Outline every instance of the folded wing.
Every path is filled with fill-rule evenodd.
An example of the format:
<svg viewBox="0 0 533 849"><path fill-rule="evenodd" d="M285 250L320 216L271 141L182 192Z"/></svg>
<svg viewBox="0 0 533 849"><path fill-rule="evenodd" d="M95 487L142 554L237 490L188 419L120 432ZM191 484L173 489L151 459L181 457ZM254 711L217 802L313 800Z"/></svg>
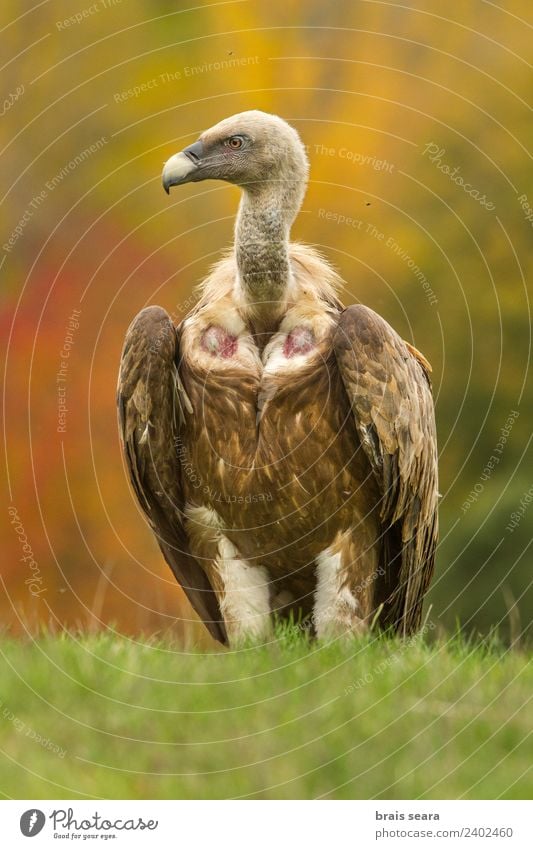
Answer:
<svg viewBox="0 0 533 849"><path fill-rule="evenodd" d="M354 426L381 490L382 562L385 574L381 586L381 622L403 634L412 633L420 624L423 600L432 576L438 532L437 507L438 498L436 429L428 363L413 347L404 342L382 318L363 305L348 307L341 315L334 339L335 354L352 410Z"/></svg>
<svg viewBox="0 0 533 849"><path fill-rule="evenodd" d="M190 554L183 524L183 497L178 450L180 428L186 414L192 414L189 401L180 380L177 365L179 361L177 332L167 313L159 307L148 307L135 318L127 332L120 368L117 397L120 431L126 463L134 491L155 535L165 558L192 605L214 638L223 643L227 642L226 633L217 599L211 585L196 559Z"/></svg>

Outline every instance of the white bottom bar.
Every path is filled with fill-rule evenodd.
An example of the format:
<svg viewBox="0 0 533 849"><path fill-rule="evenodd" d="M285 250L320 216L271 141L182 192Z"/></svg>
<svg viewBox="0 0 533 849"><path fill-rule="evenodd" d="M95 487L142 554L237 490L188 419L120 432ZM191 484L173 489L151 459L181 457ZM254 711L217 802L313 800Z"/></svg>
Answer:
<svg viewBox="0 0 533 849"><path fill-rule="evenodd" d="M449 847L529 849L533 846L532 805L527 801L341 801L165 801L161 800L71 801L0 801L1 843L5 847L32 846L39 847L60 846L64 844L157 847L179 846L224 849L283 849L294 846L300 849L366 849L371 846L420 848L431 847ZM37 838L34 845L28 841L33 837Z"/></svg>

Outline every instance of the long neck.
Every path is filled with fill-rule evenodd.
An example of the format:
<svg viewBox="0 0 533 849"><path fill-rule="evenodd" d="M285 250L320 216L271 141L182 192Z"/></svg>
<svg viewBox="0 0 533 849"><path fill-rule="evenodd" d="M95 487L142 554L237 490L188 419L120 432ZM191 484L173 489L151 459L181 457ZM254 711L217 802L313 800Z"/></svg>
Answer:
<svg viewBox="0 0 533 849"><path fill-rule="evenodd" d="M244 189L237 218L235 232L235 251L239 278L238 282L251 314L260 317L264 320L275 319L283 311L290 288L291 278L289 259L289 242L290 228L301 201L301 195L294 183L268 183L260 189Z"/></svg>

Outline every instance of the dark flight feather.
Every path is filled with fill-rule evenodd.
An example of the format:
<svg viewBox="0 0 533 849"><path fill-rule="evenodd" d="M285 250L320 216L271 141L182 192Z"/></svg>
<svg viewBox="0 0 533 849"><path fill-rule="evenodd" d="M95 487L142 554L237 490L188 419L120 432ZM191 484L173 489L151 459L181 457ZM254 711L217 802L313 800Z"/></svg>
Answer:
<svg viewBox="0 0 533 849"><path fill-rule="evenodd" d="M131 483L166 560L195 610L214 638L225 644L227 640L226 631L216 596L207 577L196 559L190 554L183 524L183 497L180 465L177 452L177 441L186 413L192 411L189 400L182 385L176 365L179 360L177 333L166 312L158 307L148 307L138 314L128 330L122 356L117 395L120 432Z"/></svg>
<svg viewBox="0 0 533 849"><path fill-rule="evenodd" d="M405 635L419 628L423 600L432 576L438 532L437 509L437 456L435 423L428 364L416 349L404 342L382 318L366 306L357 305L347 308L341 315L334 340L336 358L352 409L354 426L382 491L381 516L383 527L383 563L387 578L380 621Z"/></svg>

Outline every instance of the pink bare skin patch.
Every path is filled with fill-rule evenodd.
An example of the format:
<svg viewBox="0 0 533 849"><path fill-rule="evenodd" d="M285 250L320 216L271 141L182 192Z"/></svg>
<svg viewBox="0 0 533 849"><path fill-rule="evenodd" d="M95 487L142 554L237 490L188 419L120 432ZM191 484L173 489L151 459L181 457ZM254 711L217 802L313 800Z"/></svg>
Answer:
<svg viewBox="0 0 533 849"><path fill-rule="evenodd" d="M203 333L201 339L201 348L205 351L213 356L217 356L226 359L230 359L236 353L238 345L237 337L230 334L221 327L216 325L210 325Z"/></svg>
<svg viewBox="0 0 533 849"><path fill-rule="evenodd" d="M294 328L288 335L283 346L283 355L288 358L301 354L305 354L311 351L315 346L315 337L312 330L304 326L300 326Z"/></svg>

